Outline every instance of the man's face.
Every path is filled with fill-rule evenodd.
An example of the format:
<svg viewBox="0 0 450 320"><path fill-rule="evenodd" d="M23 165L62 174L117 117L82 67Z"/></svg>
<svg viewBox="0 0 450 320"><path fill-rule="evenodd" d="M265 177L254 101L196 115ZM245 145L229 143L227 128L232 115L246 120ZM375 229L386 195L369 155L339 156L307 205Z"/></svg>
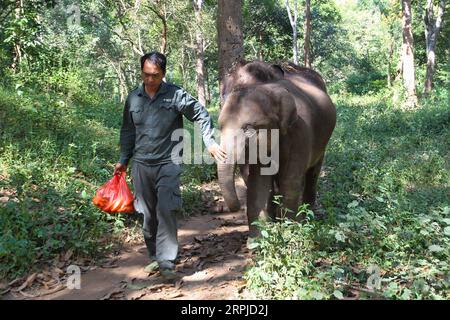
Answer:
<svg viewBox="0 0 450 320"><path fill-rule="evenodd" d="M164 74L161 68L155 64L150 62L151 61L146 60L143 67L141 74L142 79L145 85L148 89L154 90L157 91L164 77Z"/></svg>

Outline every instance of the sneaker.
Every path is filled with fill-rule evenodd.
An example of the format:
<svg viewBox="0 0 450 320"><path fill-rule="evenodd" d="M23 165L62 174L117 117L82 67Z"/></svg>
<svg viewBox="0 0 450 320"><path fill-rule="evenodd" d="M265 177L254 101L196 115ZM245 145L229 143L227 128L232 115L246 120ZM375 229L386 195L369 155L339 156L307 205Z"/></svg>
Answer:
<svg viewBox="0 0 450 320"><path fill-rule="evenodd" d="M153 255L150 259L151 263L147 265L144 269L144 272L150 274L155 272L159 269L159 265L154 256Z"/></svg>
<svg viewBox="0 0 450 320"><path fill-rule="evenodd" d="M179 276L174 269L161 269L160 272L161 275L164 279L169 280L174 280L180 278L180 274Z"/></svg>

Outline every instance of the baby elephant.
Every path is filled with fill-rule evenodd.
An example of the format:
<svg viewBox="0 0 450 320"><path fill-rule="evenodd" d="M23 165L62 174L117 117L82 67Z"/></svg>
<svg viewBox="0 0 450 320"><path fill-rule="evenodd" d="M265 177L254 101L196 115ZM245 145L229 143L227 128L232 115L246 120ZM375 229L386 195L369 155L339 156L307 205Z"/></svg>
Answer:
<svg viewBox="0 0 450 320"><path fill-rule="evenodd" d="M226 150L229 157L227 162L218 164L219 183L225 200L231 211L239 210L240 204L236 194L234 179L235 166L240 163L246 170L244 176L247 186L247 212L249 227L249 239L260 235L257 227L251 224L259 217L275 216L276 209L273 204L274 193L281 195L282 207L288 209L288 217L294 218L301 202L314 206L317 182L325 152L326 146L336 125L336 112L335 107L326 91L325 84L321 76L317 72L291 64L271 65L261 62L244 63L237 64L225 81L224 104L219 117L219 127L221 131L221 146Z"/></svg>

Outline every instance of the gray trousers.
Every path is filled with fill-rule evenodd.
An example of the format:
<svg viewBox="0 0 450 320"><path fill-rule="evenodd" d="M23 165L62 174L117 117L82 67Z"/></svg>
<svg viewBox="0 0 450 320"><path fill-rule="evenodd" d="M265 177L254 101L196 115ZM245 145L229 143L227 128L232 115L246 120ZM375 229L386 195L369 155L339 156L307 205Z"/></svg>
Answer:
<svg viewBox="0 0 450 320"><path fill-rule="evenodd" d="M180 178L181 170L180 165L172 163L150 166L138 162L134 162L132 168L132 174L135 193L134 207L137 212L142 213L144 217L143 228L144 239L151 259L156 258L161 268L173 268L175 259L177 258L178 252L177 225L176 214L182 207L182 202L180 190Z"/></svg>

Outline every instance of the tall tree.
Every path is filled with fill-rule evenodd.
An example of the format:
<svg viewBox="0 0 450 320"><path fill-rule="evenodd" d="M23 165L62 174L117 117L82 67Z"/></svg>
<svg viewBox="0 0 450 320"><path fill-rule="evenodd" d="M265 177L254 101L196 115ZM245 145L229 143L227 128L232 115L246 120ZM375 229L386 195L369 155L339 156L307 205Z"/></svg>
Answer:
<svg viewBox="0 0 450 320"><path fill-rule="evenodd" d="M305 16L304 37L304 63L305 67L311 68L312 61L311 54L310 46L311 24L311 7L310 0L305 0Z"/></svg>
<svg viewBox="0 0 450 320"><path fill-rule="evenodd" d="M435 52L438 36L441 29L442 23L442 18L444 14L445 4L445 0L440 0L437 9L432 0L427 0L426 11L424 18L425 28L426 49L427 61L426 75L424 91L425 94L429 93L433 87L433 77L436 63Z"/></svg>
<svg viewBox="0 0 450 320"><path fill-rule="evenodd" d="M161 44L160 52L164 54L166 53L167 43L167 32L168 28L166 14L166 3L163 1L159 0L155 0L149 7L149 9L155 13L161 21L162 25Z"/></svg>
<svg viewBox="0 0 450 320"><path fill-rule="evenodd" d="M18 64L19 65L20 65L22 57L22 50L20 40L20 36L19 38L16 34L15 41L13 47L13 61L11 66L12 72L16 72ZM23 11L23 1L21 0L16 0L15 3L15 17L16 21L19 21L24 12Z"/></svg>
<svg viewBox="0 0 450 320"><path fill-rule="evenodd" d="M288 13L289 19L291 24L293 35L292 44L293 42L293 59L295 64L298 64L298 46L297 42L298 34L297 28L298 14L298 0L293 0L293 6L292 10L290 5L289 0L285 0L285 6Z"/></svg>
<svg viewBox="0 0 450 320"><path fill-rule="evenodd" d="M228 71L229 71L235 62L238 61L244 57L243 43L243 36L241 27L242 23L242 0L219 0L218 5L217 28L218 34L219 82L221 105L223 105L223 91L224 87L223 80Z"/></svg>
<svg viewBox="0 0 450 320"><path fill-rule="evenodd" d="M413 106L417 104L417 99L415 87L415 75L414 58L414 54L413 50L414 48L412 28L411 0L402 0L402 6L403 16L402 23L403 35L402 60L402 70L403 80L407 95L407 106Z"/></svg>
<svg viewBox="0 0 450 320"><path fill-rule="evenodd" d="M196 24L195 38L196 46L196 66L197 88L198 98L199 102L205 106L207 102L206 99L205 73L204 54L204 47L205 43L203 34L201 26L202 26L202 10L203 0L193 0L193 4L194 8Z"/></svg>

